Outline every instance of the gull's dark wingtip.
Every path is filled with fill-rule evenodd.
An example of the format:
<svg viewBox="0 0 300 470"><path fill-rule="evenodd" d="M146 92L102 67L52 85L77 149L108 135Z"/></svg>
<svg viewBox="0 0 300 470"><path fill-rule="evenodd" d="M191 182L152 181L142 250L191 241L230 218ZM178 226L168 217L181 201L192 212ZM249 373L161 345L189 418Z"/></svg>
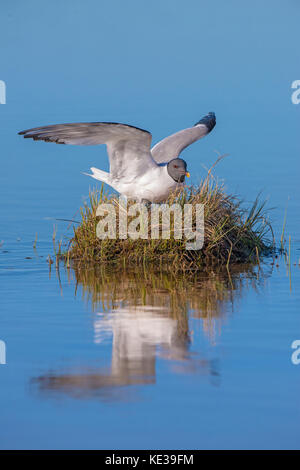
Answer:
<svg viewBox="0 0 300 470"><path fill-rule="evenodd" d="M17 135L24 135L26 131L21 131L17 133L19 134Z"/></svg>
<svg viewBox="0 0 300 470"><path fill-rule="evenodd" d="M216 123L216 117L214 112L209 112L209 113L198 121L195 125L204 124L207 128L209 133L215 127Z"/></svg>

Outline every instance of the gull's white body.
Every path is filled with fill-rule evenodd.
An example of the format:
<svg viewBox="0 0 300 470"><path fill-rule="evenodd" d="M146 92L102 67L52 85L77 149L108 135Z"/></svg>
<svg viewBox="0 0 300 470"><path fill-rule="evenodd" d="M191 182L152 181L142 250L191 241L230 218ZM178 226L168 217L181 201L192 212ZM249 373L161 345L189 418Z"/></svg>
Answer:
<svg viewBox="0 0 300 470"><path fill-rule="evenodd" d="M93 178L108 184L118 192L129 199L135 199L139 201L147 200L156 203L164 201L177 189L183 186L183 184L175 182L169 175L167 169L167 164L162 165L156 165L148 169L142 176L133 176L130 178L115 179L108 173L93 167L91 169Z"/></svg>
<svg viewBox="0 0 300 470"><path fill-rule="evenodd" d="M209 113L192 127L180 131L160 141L151 150L151 134L147 131L125 124L100 122L86 123L76 123L53 125L30 129L19 133L28 138L61 144L84 145L93 145L106 144L110 165L110 172L108 173L96 168L91 168L92 172L91 177L108 184L124 196L142 201L146 200L152 202L164 202L172 192L181 187L183 183L178 183L179 178L174 178L174 174L168 169L168 164L173 160L177 159L184 148L208 134L213 128L216 122L214 113ZM171 165L175 165L174 160Z"/></svg>

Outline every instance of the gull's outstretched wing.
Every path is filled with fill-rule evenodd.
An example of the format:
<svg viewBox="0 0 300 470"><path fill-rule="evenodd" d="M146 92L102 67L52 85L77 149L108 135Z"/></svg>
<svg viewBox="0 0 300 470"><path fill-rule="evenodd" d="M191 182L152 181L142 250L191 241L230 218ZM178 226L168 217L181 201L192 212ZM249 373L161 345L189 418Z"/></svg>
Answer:
<svg viewBox="0 0 300 470"><path fill-rule="evenodd" d="M156 165L151 154L150 148L152 136L149 132L132 126L118 123L93 122L91 123L75 123L52 125L42 127L34 128L19 132L25 138L31 138L34 140L43 140L47 142L54 142L58 144L85 145L91 145L106 144L110 163L110 173L113 178L120 178L130 173L133 177L144 173L148 168Z"/></svg>
<svg viewBox="0 0 300 470"><path fill-rule="evenodd" d="M210 113L198 121L193 127L182 130L164 139L156 144L151 150L152 155L155 161L159 163L168 162L173 159L178 157L185 148L203 137L211 131L215 127L216 121L215 113L211 112Z"/></svg>

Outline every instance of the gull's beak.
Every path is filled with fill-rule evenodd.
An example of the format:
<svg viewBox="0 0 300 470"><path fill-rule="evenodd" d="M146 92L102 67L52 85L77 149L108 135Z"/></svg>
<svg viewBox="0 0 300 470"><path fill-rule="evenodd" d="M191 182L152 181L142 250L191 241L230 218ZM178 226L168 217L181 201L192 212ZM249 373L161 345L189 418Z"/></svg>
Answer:
<svg viewBox="0 0 300 470"><path fill-rule="evenodd" d="M188 172L186 172L185 175L186 177L190 177L190 173Z"/></svg>

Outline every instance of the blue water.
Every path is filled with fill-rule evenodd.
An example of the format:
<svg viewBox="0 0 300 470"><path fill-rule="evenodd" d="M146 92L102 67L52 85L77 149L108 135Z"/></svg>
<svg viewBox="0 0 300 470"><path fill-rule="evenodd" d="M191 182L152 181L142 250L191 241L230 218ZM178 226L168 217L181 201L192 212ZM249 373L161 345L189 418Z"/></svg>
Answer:
<svg viewBox="0 0 300 470"><path fill-rule="evenodd" d="M0 80L6 81L7 93L6 105L0 105L0 193L1 207L0 286L1 294L0 339L6 342L6 365L0 365L0 447L4 449L61 448L170 448L174 449L265 448L299 448L299 403L300 367L291 363L292 342L300 338L299 298L300 258L299 122L300 106L291 102L291 83L299 77L298 21L300 8L297 2L254 2L246 6L237 1L184 2L112 2L102 5L95 1L54 2L41 8L36 0L2 6ZM224 181L227 191L239 194L248 204L261 189L268 203L276 237L279 241L287 206L286 241L291 237L291 271L284 258L266 259L260 268L232 268L230 277L224 273L209 273L186 285L185 293L177 289L173 275L89 272L50 268L45 258L53 252L52 237L54 224L60 237L72 235L67 223L55 219L73 217L94 183L81 173L93 166L108 169L105 148L61 146L23 140L16 132L33 126L70 121L120 121L151 130L154 141L193 123L209 111L216 111L217 125L212 134L184 151L193 184L198 182L220 153L230 154L216 167L215 176ZM37 233L37 247L32 248Z"/></svg>

